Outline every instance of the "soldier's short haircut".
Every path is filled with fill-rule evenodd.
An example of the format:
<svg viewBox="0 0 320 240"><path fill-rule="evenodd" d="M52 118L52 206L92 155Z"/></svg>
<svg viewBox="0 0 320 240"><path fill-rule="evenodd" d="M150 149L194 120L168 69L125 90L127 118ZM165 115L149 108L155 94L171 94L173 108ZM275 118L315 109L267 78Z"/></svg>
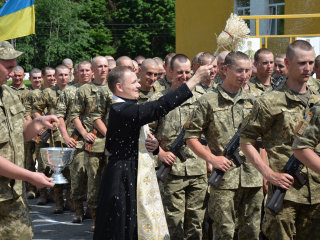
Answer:
<svg viewBox="0 0 320 240"><path fill-rule="evenodd" d="M176 62L185 63L191 60L189 60L189 59L186 55L182 54L176 54L171 60L170 65L170 69L173 70L174 68L174 66Z"/></svg>
<svg viewBox="0 0 320 240"><path fill-rule="evenodd" d="M199 63L199 57L205 52L200 52L196 54L192 60L192 64Z"/></svg>
<svg viewBox="0 0 320 240"><path fill-rule="evenodd" d="M93 58L91 62L93 68L95 66L97 61L100 59L106 59L108 64L108 61L105 57L101 56L97 56Z"/></svg>
<svg viewBox="0 0 320 240"><path fill-rule="evenodd" d="M78 68L79 70L80 66L85 65L90 65L91 68L91 63L88 61L85 60L80 62L76 65L78 65Z"/></svg>
<svg viewBox="0 0 320 240"><path fill-rule="evenodd" d="M124 75L127 71L133 72L133 71L130 67L126 66L117 66L109 72L108 77L108 86L112 93L115 93L115 87L118 82L123 83Z"/></svg>
<svg viewBox="0 0 320 240"><path fill-rule="evenodd" d="M24 69L20 66L18 65L13 68L13 72L24 72Z"/></svg>
<svg viewBox="0 0 320 240"><path fill-rule="evenodd" d="M289 59L292 59L295 55L295 51L296 49L300 49L306 51L313 51L313 49L312 45L308 42L304 40L297 40L293 42L288 46L286 53L286 57Z"/></svg>
<svg viewBox="0 0 320 240"><path fill-rule="evenodd" d="M316 69L320 67L320 55L318 55L315 59L314 67L316 68Z"/></svg>
<svg viewBox="0 0 320 240"><path fill-rule="evenodd" d="M139 61L144 61L146 58L143 56L139 55L135 57L134 60L138 62Z"/></svg>
<svg viewBox="0 0 320 240"><path fill-rule="evenodd" d="M226 56L230 51L226 50L225 50L221 52L220 52L218 56L217 57L217 61L219 64L224 62L224 60Z"/></svg>
<svg viewBox="0 0 320 240"><path fill-rule="evenodd" d="M116 61L112 59L108 59L108 66L115 66L116 65Z"/></svg>
<svg viewBox="0 0 320 240"><path fill-rule="evenodd" d="M49 71L55 71L55 69L51 67L44 67L42 70L42 75L45 76L48 70Z"/></svg>
<svg viewBox="0 0 320 240"><path fill-rule="evenodd" d="M33 76L33 74L37 73L41 73L41 70L37 68L33 68L30 72L29 75L31 79Z"/></svg>
<svg viewBox="0 0 320 240"><path fill-rule="evenodd" d="M279 56L278 54L276 58L281 58L282 59L286 58L286 54L279 54Z"/></svg>
<svg viewBox="0 0 320 240"><path fill-rule="evenodd" d="M250 61L250 57L246 54L240 51L236 51L234 52L230 52L226 57L224 63L225 66L231 66L235 65L236 61L241 60L246 60Z"/></svg>
<svg viewBox="0 0 320 240"><path fill-rule="evenodd" d="M272 54L274 53L270 50L266 48L261 48L255 52L254 57L254 61L257 62L259 61L262 54Z"/></svg>
<svg viewBox="0 0 320 240"><path fill-rule="evenodd" d="M163 66L164 64L163 60L159 57L154 57L153 60L155 60L159 66Z"/></svg>
<svg viewBox="0 0 320 240"><path fill-rule="evenodd" d="M157 62L153 59L149 58L150 59L146 59L142 62L141 67L141 71L144 71L148 66L157 67L158 67L158 66Z"/></svg>
<svg viewBox="0 0 320 240"><path fill-rule="evenodd" d="M69 58L66 58L62 61L62 65L73 65L73 61Z"/></svg>
<svg viewBox="0 0 320 240"><path fill-rule="evenodd" d="M207 65L207 64L212 62L214 61L214 57L211 53L205 52L199 56L198 61L198 62L200 65L201 66Z"/></svg>
<svg viewBox="0 0 320 240"><path fill-rule="evenodd" d="M165 58L165 64L166 68L168 65L169 67L172 59L176 54L177 53L168 53Z"/></svg>
<svg viewBox="0 0 320 240"><path fill-rule="evenodd" d="M60 64L62 65L58 65L55 69L55 74L57 74L59 70L64 69L68 69L66 70L70 71L69 68L64 65Z"/></svg>
<svg viewBox="0 0 320 240"><path fill-rule="evenodd" d="M130 57L126 56L123 56L119 57L116 61L116 66L124 66L124 62L127 61L132 61L132 59Z"/></svg>

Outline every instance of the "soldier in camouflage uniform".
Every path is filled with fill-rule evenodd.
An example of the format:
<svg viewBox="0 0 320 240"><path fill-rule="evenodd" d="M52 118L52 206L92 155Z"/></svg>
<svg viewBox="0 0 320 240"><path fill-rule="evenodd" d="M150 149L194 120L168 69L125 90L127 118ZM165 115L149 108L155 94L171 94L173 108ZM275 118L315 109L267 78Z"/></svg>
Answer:
<svg viewBox="0 0 320 240"><path fill-rule="evenodd" d="M259 93L260 94L255 96L259 96L267 91L271 91L272 89L272 82L274 82L274 80L271 76L273 72L274 68L274 56L272 52L268 49L264 48L262 48L257 51L256 52L254 56L254 66L256 67L257 71L256 76L250 79L249 86L249 87L254 89L259 92ZM252 94L256 91L251 91Z"/></svg>
<svg viewBox="0 0 320 240"><path fill-rule="evenodd" d="M24 75L24 70L22 67L18 66L16 66L13 71L14 73L13 77L12 78L12 84L9 85L11 88L15 90L18 95L19 98L22 103L23 104L24 104L24 100L29 91L27 87L24 85L23 81L25 74Z"/></svg>
<svg viewBox="0 0 320 240"><path fill-rule="evenodd" d="M249 78L250 72L250 60L248 56L241 52L232 52L227 55L225 59L225 68L226 78L223 83L211 92L204 95L198 101L197 106L185 126L186 130L185 138L188 145L197 155L213 165L214 168L219 169L225 173L218 188L211 186L208 208L210 217L213 221L213 226L215 230L215 239L233 239L237 220L237 226L239 229L237 239L259 239L261 211L261 206L263 198L262 187L262 177L256 169L245 158L241 152L240 153L243 163L240 167L236 167L234 163L222 156L224 149L228 143L235 134L239 126L252 108L253 100L253 96L242 90L243 83ZM203 147L198 140L202 133L204 134L209 146L210 151Z"/></svg>
<svg viewBox="0 0 320 240"><path fill-rule="evenodd" d="M50 67L46 67L42 69L42 77L44 82L43 85L43 89L52 87L56 85L56 80L55 69Z"/></svg>
<svg viewBox="0 0 320 240"><path fill-rule="evenodd" d="M51 116L44 118L40 118L32 122L24 122L25 110L15 93L10 87L6 86L6 81L14 75L12 71L16 63L16 58L22 54L22 52L16 51L9 42L3 40L0 44L0 128L3 135L1 139L0 152L0 187L0 238L4 240L19 239L26 239L31 240L33 235L32 231L31 220L28 211L28 206L23 194L23 183L21 180L27 181L39 187L49 187L53 186L43 174L34 173L24 169L24 146L23 144L24 138L28 141L32 134L38 132L44 124L52 126L48 121L59 121Z"/></svg>
<svg viewBox="0 0 320 240"><path fill-rule="evenodd" d="M77 84L71 85L63 90L59 97L60 100L57 107L56 115L59 119L59 128L65 144L71 148L77 148L77 140L80 136L75 131L75 127L73 123L70 118L71 112L72 107L75 101L76 91L83 85L87 83L91 82L92 76L92 72L91 63L87 61L83 61L78 64L79 76ZM73 195L75 193L71 192L73 202L75 210L75 214L71 222L78 223L82 222L84 214L83 207L83 198L86 194L85 190L86 182L76 182L77 177L73 178L79 174L84 174L84 170L83 161L73 161L69 167L70 171L71 179L71 191L75 188L72 185L77 184L77 189L83 189L82 198L74 200ZM85 150L81 149L76 153L83 157L84 151Z"/></svg>
<svg viewBox="0 0 320 240"><path fill-rule="evenodd" d="M287 191L283 203L283 207L279 214L274 216L269 209L266 209L262 227L263 232L266 237L271 240L276 239L319 239L320 237L318 229L320 217L320 206L319 175L306 168L302 170L307 179L307 183L303 187L290 175L283 172L284 167L288 161L293 152L291 148L295 131L303 134L305 124L299 124L299 122L305 115L307 123L309 120L310 107L320 99L311 90L307 88L306 84L312 71L314 60L314 52L312 47L308 42L301 40L297 40L290 44L287 50L285 62L288 68L288 73L289 77L286 84L276 90L262 96L255 101L252 113L246 120L243 125L240 135L241 148L249 161L253 163L256 167L269 182L268 195L269 200L274 192L274 186L279 186ZM258 153L253 146L259 136L261 137L264 146L268 153L269 163L261 159Z"/></svg>
<svg viewBox="0 0 320 240"><path fill-rule="evenodd" d="M164 78L160 79L159 79L155 82L154 86L156 90L156 92L159 92L165 89L167 89L171 87L172 78L172 74L170 70L170 65L172 58L177 54L173 53L169 53L165 58L165 68L166 74Z"/></svg>
<svg viewBox="0 0 320 240"><path fill-rule="evenodd" d="M46 113L51 114L55 114L59 100L59 96L63 89L67 87L70 77L69 70L66 66L60 65L56 67L55 73L57 81L57 85L43 90L40 96L37 100L33 105L33 113L35 117L43 115ZM70 192L70 183L65 185L59 185L55 186L54 191L55 206L54 211L55 214L59 214L63 213L64 209L73 209L72 205L69 192ZM63 140L58 129L51 132L52 138L51 136L48 140L51 146L55 147L59 147L63 144ZM63 190L64 186L67 190L67 199L66 204L64 207ZM66 178L70 178L68 168L64 168L63 173ZM46 166L42 166L39 170L45 171Z"/></svg>
<svg viewBox="0 0 320 240"><path fill-rule="evenodd" d="M218 72L214 80L214 84L215 88L218 84L222 84L225 78L224 70L224 62L225 58L229 52L230 51L222 51L217 57Z"/></svg>
<svg viewBox="0 0 320 240"><path fill-rule="evenodd" d="M213 65L213 67L210 71L210 78L208 79L203 79L195 88L193 92L198 100L201 96L209 91L213 90L214 86L213 84L214 82L215 77L217 73L217 61L212 54L208 53L203 53L200 57L199 55L198 62L199 66L209 65L209 64Z"/></svg>
<svg viewBox="0 0 320 240"><path fill-rule="evenodd" d="M156 61L152 59L147 59L143 61L141 65L141 69L139 74L140 78L140 82L139 82L141 86L139 89L139 95L138 102L141 103L145 102L154 94L156 90L155 89L154 84L157 80L158 70L158 65Z"/></svg>
<svg viewBox="0 0 320 240"><path fill-rule="evenodd" d="M79 167L83 166L85 167L79 170L79 174L72 176L72 200L80 200L83 196L83 190L79 184L84 181L83 178L83 172L85 171L88 178L87 205L90 210L93 222L92 227L94 231L96 211L98 200L98 195L100 187L102 173L105 165L103 158L105 144L106 124L102 121L103 117L100 113L105 113L108 103L100 104L100 100L106 98L102 94L108 95L106 83L108 72L108 63L105 57L99 56L92 59L92 65L94 76L94 80L90 83L85 84L78 89L70 117L81 136L77 145L78 152L74 159L74 164L78 164ZM81 151L81 148L87 143L92 143L92 150ZM104 108L101 111L100 108Z"/></svg>
<svg viewBox="0 0 320 240"><path fill-rule="evenodd" d="M163 202L169 231L171 239L179 240L180 239L201 239L202 235L202 224L204 217L205 208L204 203L207 187L206 163L195 155L187 146L183 146L181 150L185 155L185 160L180 156L175 156L170 150L171 145L180 133L183 128L183 126L194 107L193 103L197 100L194 96L157 121L157 126L155 131L155 135L159 142L160 146L160 151L158 155L161 161L173 166L170 173L169 173L165 182L163 183L164 187ZM178 87L190 79L191 73L191 65L189 59L184 55L178 54L172 58L171 67L173 78L171 89L167 89L152 96L150 100L155 100Z"/></svg>

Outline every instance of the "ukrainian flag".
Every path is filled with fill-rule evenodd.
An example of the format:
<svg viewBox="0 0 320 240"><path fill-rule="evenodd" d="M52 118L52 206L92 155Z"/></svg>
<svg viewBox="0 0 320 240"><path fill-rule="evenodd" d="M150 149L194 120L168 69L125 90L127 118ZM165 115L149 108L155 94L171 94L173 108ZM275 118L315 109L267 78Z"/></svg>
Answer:
<svg viewBox="0 0 320 240"><path fill-rule="evenodd" d="M0 41L21 37L32 34L35 34L35 17L34 0L8 0L5 4L0 10Z"/></svg>

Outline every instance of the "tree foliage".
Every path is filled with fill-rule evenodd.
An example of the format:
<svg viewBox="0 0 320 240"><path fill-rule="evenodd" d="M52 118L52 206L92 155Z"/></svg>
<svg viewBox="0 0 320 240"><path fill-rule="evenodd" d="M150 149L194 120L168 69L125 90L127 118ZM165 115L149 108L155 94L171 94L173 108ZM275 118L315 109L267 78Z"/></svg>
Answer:
<svg viewBox="0 0 320 240"><path fill-rule="evenodd" d="M144 55L148 57L158 56L163 57L167 54L165 53L174 51L175 37L175 0L123 0L119 1L105 0L88 0L84 1L58 0L35 0L36 18L36 34L16 39L16 48L26 53L18 58L19 64L23 66L28 71L33 67L41 68L47 66L55 66L61 63L62 59L69 57L75 62L83 60L89 60L93 57L99 55L112 55L116 57L123 55L134 57L138 55Z"/></svg>

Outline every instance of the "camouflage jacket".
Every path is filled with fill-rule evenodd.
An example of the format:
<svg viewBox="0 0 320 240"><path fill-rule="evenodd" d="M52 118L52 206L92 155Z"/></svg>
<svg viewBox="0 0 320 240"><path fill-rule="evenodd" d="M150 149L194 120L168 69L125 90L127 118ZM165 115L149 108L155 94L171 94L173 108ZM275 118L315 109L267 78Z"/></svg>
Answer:
<svg viewBox="0 0 320 240"><path fill-rule="evenodd" d="M0 139L0 156L5 158L19 166L23 168L24 166L24 145L23 130L25 109L15 92L9 87L3 84L0 88L0 129L2 136ZM22 195L23 191L23 185L22 181L18 180L13 180L0 176L0 202L8 200L16 197Z"/></svg>
<svg viewBox="0 0 320 240"><path fill-rule="evenodd" d="M320 82L319 80L314 78L310 76L307 82L307 87L312 91L316 93L319 93L320 91ZM287 81L288 77L279 85L278 89L279 88L282 87L285 83Z"/></svg>
<svg viewBox="0 0 320 240"><path fill-rule="evenodd" d="M22 85L18 88L14 87L12 84L8 86L10 87L17 92L19 98L23 105L25 101L25 99L29 91L29 90L22 82Z"/></svg>
<svg viewBox="0 0 320 240"><path fill-rule="evenodd" d="M225 148L228 143L237 131L239 126L252 109L253 101L253 96L247 93L242 90L235 98L231 98L225 90L219 85L216 89L202 96L198 101L198 105L195 109L191 117L185 125L186 131L185 138L199 138L201 134L204 134L209 147L214 154L219 156L222 155ZM242 152L240 150L240 155L244 162L240 167L236 167L233 162L229 170L223 176L219 189L236 189L239 187L258 187L262 186L262 175L255 169L251 163L246 160Z"/></svg>
<svg viewBox="0 0 320 240"><path fill-rule="evenodd" d="M80 87L76 93L75 99L70 116L70 121L72 121L76 118L79 118L82 122L83 126L87 132L92 132L94 128L93 122L98 119L102 119L106 116L101 114L106 113L107 106L104 100L109 93L105 91L107 91L107 87L105 84L104 86L93 83L95 82L90 82ZM98 131L96 136L97 136L92 148L92 152L104 152L105 142L105 137ZM77 148L82 148L85 140L81 137L78 142Z"/></svg>
<svg viewBox="0 0 320 240"><path fill-rule="evenodd" d="M261 136L263 144L268 154L269 165L275 172L283 172L283 169L293 152L291 147L293 142L295 128L303 118L310 110L310 106L317 102L318 98L312 91L306 107L297 95L287 88L287 84L285 84L276 90L262 96L255 101L252 113L246 120L243 125L240 135L240 142L246 144L254 144L256 139ZM320 189L318 184L320 181L320 176L311 172L311 171L304 167L303 171L307 176L309 183L302 187L295 181L286 194L285 199L293 202L307 204L320 203ZM269 186L269 196L271 196L273 188Z"/></svg>
<svg viewBox="0 0 320 240"><path fill-rule="evenodd" d="M142 103L148 101L148 100L156 91L155 87L151 87L153 88L149 91L144 91L140 89L139 90L139 94L138 103Z"/></svg>
<svg viewBox="0 0 320 240"><path fill-rule="evenodd" d="M57 106L56 113L55 113L58 118L63 117L66 125L67 131L69 136L71 136L74 130L74 125L72 121L70 121L70 117L72 105L74 103L77 89L80 87L80 84L74 84L76 85L71 85L62 90L61 94L59 96L59 100Z"/></svg>
<svg viewBox="0 0 320 240"><path fill-rule="evenodd" d="M26 111L26 115L28 116L32 116L33 113L37 111L34 109L34 105L39 99L42 93L43 89L34 89L30 88L30 89L26 97L25 96L24 104ZM46 115L46 110L45 113Z"/></svg>
<svg viewBox="0 0 320 240"><path fill-rule="evenodd" d="M156 91L156 92L160 92L166 89L169 89L171 86L171 82L168 81L166 77L166 75L164 78L160 79L155 82L154 87Z"/></svg>
<svg viewBox="0 0 320 240"><path fill-rule="evenodd" d="M208 92L213 90L214 89L213 85L212 87L205 86L207 85L200 83L194 88L193 93L195 95L196 99L198 99L204 94Z"/></svg>
<svg viewBox="0 0 320 240"><path fill-rule="evenodd" d="M312 113L312 117L309 122L308 120L304 121L304 126L301 127L302 131L295 134L293 143L292 148L295 149L299 149L308 148L314 150L319 151L320 135L320 102L318 101L314 106L310 108L310 112Z"/></svg>
<svg viewBox="0 0 320 240"><path fill-rule="evenodd" d="M256 94L253 96L259 96L266 92L272 91L272 87L271 83L268 86L261 83L256 76L252 78L251 78L248 84L250 88L251 89L252 89L251 93ZM271 76L271 82L273 82L274 80ZM258 93L260 94L257 94Z"/></svg>
<svg viewBox="0 0 320 240"><path fill-rule="evenodd" d="M175 139L177 138L183 128L185 123L195 107L193 103L196 101L195 95L170 112L164 117L158 120L155 125L155 136L158 140L161 147L164 151L170 151L170 148ZM181 159L177 157L170 173L170 174L178 176L192 176L206 174L207 172L206 168L206 164L204 160L197 157L187 145L183 145L182 150L186 156L186 160ZM158 93L157 93L152 96L150 100L154 100L158 99L170 91L170 88L163 91Z"/></svg>

